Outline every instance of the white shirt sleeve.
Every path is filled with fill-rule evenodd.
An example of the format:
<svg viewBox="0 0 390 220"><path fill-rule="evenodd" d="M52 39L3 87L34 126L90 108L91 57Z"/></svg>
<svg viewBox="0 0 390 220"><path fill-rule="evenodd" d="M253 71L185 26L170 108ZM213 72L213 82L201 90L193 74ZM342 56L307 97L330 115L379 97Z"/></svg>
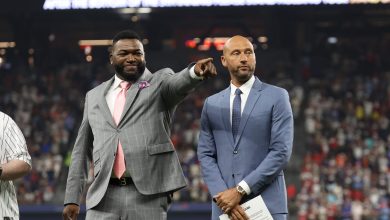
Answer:
<svg viewBox="0 0 390 220"><path fill-rule="evenodd" d="M238 185L242 187L245 191L248 196L251 192L250 188L247 183L243 180L238 184Z"/></svg>
<svg viewBox="0 0 390 220"><path fill-rule="evenodd" d="M201 77L197 76L195 72L194 71L195 65L191 67L190 70L190 74L191 78L199 80L203 80L203 77Z"/></svg>

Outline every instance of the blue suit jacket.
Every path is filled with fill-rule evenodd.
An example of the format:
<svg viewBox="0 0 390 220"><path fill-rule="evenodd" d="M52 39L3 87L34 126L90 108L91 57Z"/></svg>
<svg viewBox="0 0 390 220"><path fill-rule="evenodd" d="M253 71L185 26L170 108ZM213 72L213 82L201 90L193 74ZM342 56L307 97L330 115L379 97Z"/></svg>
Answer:
<svg viewBox="0 0 390 220"><path fill-rule="evenodd" d="M230 113L230 87L206 99L201 116L201 129L198 147L198 155L201 165L203 177L212 196L235 186L244 179L251 189L251 194L243 199L247 200L261 194L271 214L288 213L286 190L283 169L286 165L291 155L293 139L293 117L287 90L261 82L257 77L250 92L242 114L236 141L234 142L231 130ZM222 212L214 202L212 209L213 219L217 219Z"/></svg>

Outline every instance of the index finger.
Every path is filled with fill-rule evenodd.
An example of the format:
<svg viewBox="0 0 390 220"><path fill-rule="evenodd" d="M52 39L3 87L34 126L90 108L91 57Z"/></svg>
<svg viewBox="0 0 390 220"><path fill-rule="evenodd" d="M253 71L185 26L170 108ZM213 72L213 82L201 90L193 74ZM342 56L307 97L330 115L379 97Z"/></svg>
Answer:
<svg viewBox="0 0 390 220"><path fill-rule="evenodd" d="M210 57L208 58L197 61L201 64L205 64L209 62L213 61L213 58Z"/></svg>

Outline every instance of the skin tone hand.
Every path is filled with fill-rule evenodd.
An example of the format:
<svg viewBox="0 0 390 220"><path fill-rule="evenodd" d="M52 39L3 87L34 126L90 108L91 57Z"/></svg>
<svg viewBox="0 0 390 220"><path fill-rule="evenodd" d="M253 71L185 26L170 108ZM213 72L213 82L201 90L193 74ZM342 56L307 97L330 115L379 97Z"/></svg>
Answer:
<svg viewBox="0 0 390 220"><path fill-rule="evenodd" d="M246 214L242 207L240 205L236 205L228 214L231 220L249 220L249 218Z"/></svg>
<svg viewBox="0 0 390 220"><path fill-rule="evenodd" d="M77 220L77 217L79 213L80 209L80 207L78 205L74 204L67 204L64 209L63 212L63 220Z"/></svg>
<svg viewBox="0 0 390 220"><path fill-rule="evenodd" d="M229 213L232 209L238 205L242 198L242 195L238 192L236 188L231 188L229 189L224 191L217 194L214 198L215 201L219 208L221 208L224 213Z"/></svg>
<svg viewBox="0 0 390 220"><path fill-rule="evenodd" d="M197 76L202 77L206 79L210 77L215 77L217 74L216 69L213 63L212 64L213 58L206 58L208 59L204 59L197 61L196 65L195 63L194 71Z"/></svg>

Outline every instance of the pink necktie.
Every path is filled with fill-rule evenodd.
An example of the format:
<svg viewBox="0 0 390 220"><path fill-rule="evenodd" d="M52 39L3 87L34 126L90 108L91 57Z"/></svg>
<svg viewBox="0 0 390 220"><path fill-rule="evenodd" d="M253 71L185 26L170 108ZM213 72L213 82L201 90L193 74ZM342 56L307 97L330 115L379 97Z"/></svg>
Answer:
<svg viewBox="0 0 390 220"><path fill-rule="evenodd" d="M126 92L131 85L129 82L123 81L120 84L121 90L117 96L117 97L115 101L113 117L116 124L118 125L123 111L126 100ZM114 164L114 173L117 178L120 179L125 171L125 162L124 155L121 143L119 140L118 145L117 152Z"/></svg>

